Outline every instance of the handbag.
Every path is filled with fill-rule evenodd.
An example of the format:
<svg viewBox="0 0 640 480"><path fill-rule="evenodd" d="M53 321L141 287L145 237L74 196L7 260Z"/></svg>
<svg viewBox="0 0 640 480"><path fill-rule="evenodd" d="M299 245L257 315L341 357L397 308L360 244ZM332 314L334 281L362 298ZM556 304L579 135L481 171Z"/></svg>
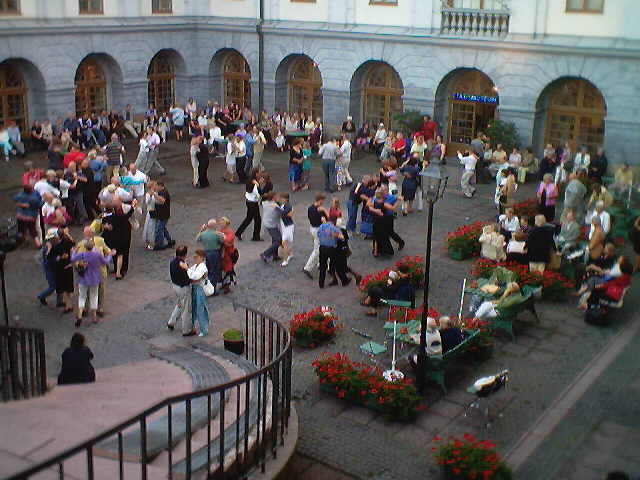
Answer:
<svg viewBox="0 0 640 480"><path fill-rule="evenodd" d="M210 296L214 295L215 291L215 287L210 281L207 277L203 283L202 287L205 295Z"/></svg>

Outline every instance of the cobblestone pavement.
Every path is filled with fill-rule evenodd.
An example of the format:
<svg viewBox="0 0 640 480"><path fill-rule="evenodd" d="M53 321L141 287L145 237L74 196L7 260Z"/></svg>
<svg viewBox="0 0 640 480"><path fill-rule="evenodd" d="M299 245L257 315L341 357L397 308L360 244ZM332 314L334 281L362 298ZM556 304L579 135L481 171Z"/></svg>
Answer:
<svg viewBox="0 0 640 480"><path fill-rule="evenodd" d="M424 401L429 408L411 425L390 422L365 409L354 407L320 393L310 364L322 351L294 351L293 393L300 418L300 435L295 478L336 478L411 479L437 472L430 459L430 442L435 434L459 434L469 431L497 442L501 452L506 452L593 357L599 354L612 336L626 325L631 315L619 312L620 321L604 331L586 328L572 302L544 303L537 306L541 324L533 325L529 314L523 314L514 342L500 337L492 360L476 365L458 363L447 375L448 394L443 395L435 385L430 385ZM286 322L292 314L323 304L333 306L345 328L332 343L323 347L326 352L345 352L360 360L359 346L365 340L352 333L351 327L371 334L375 341L383 342L382 320L365 317L355 287L334 287L321 290L300 271L312 246L307 227L306 208L311 202L315 190L293 194L294 217L297 225L293 259L288 268L262 264L257 255L268 243L240 242L239 285L230 296L210 299L212 331L216 336L223 325L233 324L230 301L235 300L263 310ZM130 275L122 282L109 281L107 316L99 326L83 328L95 353L96 367L110 366L148 358L149 346L183 341L178 333L168 334L164 326L173 303L167 279L171 252L147 252L136 235L132 246ZM213 160L209 175L213 187L204 191L191 189L187 145L168 144L161 158L169 173L163 178L172 194L173 206L169 229L178 241L192 245L198 227L210 217L229 216L236 227L245 215L242 186L222 184L223 159ZM446 257L444 239L446 232L473 220L490 218L495 212L493 206L493 185L480 185L476 198L467 201L459 193L459 169L449 164L450 191L435 209L430 303L441 312L457 313L462 278L467 277L471 262L455 262ZM9 305L12 322L45 329L50 376L57 374L60 354L75 330L71 316L62 316L52 307L39 307L34 296L45 285L34 251L24 248L9 255L6 264ZM512 373L508 388L496 397L492 407L503 414L486 433L478 418L465 419L462 412L471 399L466 389L476 378L508 367ZM426 214L416 213L396 221L396 229L408 242L401 255L424 255ZM372 258L369 244L358 238L353 238L350 265L363 274L375 273L392 263ZM277 190L286 188L287 155L266 154L265 164L272 173ZM355 177L374 171L378 165L371 156L353 161L351 171ZM523 201L533 194L532 184L521 187L516 198ZM315 162L312 180L319 185L320 161ZM11 202L2 202L0 213L12 212ZM5 180L0 187L8 195L11 184ZM525 474L518 478L544 478ZM338 195L344 202L346 191Z"/></svg>

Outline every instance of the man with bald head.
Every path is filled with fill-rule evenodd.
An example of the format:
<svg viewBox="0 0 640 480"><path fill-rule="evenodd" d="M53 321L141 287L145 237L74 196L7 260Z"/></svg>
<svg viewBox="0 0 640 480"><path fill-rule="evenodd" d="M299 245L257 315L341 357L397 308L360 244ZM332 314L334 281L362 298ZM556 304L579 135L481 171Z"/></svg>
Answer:
<svg viewBox="0 0 640 480"><path fill-rule="evenodd" d="M196 241L201 243L206 253L206 264L208 271L208 279L217 290L217 286L222 280L222 250L224 243L224 234L217 230L217 223L215 219L210 219L207 223L202 225L200 230L196 237Z"/></svg>
<svg viewBox="0 0 640 480"><path fill-rule="evenodd" d="M91 241L93 245L93 249L100 252L105 256L112 254L111 250L107 245L104 239L100 236L90 227L86 226L83 230L83 238L77 245L77 252L81 253L87 250L87 242ZM103 318L104 314L105 294L106 281L108 274L107 265L102 264L100 265L101 279L98 291L98 304L97 315Z"/></svg>

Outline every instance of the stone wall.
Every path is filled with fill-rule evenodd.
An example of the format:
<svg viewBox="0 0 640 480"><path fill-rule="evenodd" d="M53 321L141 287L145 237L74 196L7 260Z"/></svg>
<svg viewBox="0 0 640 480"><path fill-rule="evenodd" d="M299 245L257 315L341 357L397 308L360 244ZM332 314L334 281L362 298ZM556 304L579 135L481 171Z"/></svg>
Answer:
<svg viewBox="0 0 640 480"><path fill-rule="evenodd" d="M328 133L334 133L349 113L358 121L362 113L361 79L353 76L363 64L372 60L386 62L400 75L404 90L404 107L432 114L441 125L446 126L447 107L436 93L440 85L455 70L473 68L484 72L494 83L499 93L498 118L516 123L525 145L533 142L536 151L541 152L545 117L536 114L536 104L545 87L557 79L568 77L584 78L597 87L605 99L607 107L605 147L612 162L630 161L637 164L640 160L631 154L631 146L640 126L640 89L637 79L640 75L640 52L608 49L554 48L548 45L518 44L506 41L450 39L422 36L377 35L363 32L366 26L360 26L358 34L339 30L279 29L272 24L265 28L264 106L269 111L288 102L287 83L276 77L279 65L293 55L306 55L317 63L322 75L324 122ZM19 29L0 29L0 61L11 60L22 70L28 83L30 119L62 116L74 107L74 76L79 63L90 54L104 67L109 81L108 107L120 109L130 102L139 113L147 106L147 68L154 55L162 49L171 49L180 66L176 81L177 100L183 103L192 95L201 104L210 99L221 101L223 92L220 53L232 49L245 56L251 70L252 104L258 106L258 41L254 26L247 23L234 24L232 20L193 24L176 22L172 25L130 26L93 26L90 30L77 26Z"/></svg>

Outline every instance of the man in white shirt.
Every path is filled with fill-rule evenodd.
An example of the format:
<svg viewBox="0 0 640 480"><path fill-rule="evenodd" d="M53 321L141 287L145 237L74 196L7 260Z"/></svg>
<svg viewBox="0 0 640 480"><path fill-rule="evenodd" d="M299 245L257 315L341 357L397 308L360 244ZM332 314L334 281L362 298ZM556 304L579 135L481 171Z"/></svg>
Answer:
<svg viewBox="0 0 640 480"><path fill-rule="evenodd" d="M44 193L49 193L58 199L60 196L60 190L52 184L56 179L56 174L54 170L47 170L44 177L34 184L34 189L40 196L44 198Z"/></svg>
<svg viewBox="0 0 640 480"><path fill-rule="evenodd" d="M373 140L374 148L378 157L379 157L384 146L387 138L387 133L384 124L380 123L377 130Z"/></svg>
<svg viewBox="0 0 640 480"><path fill-rule="evenodd" d="M583 169L589 172L590 160L590 156L588 150L586 146L582 146L581 151L576 154L572 171L573 173L577 173L578 169Z"/></svg>
<svg viewBox="0 0 640 480"><path fill-rule="evenodd" d="M345 176L348 186L354 182L351 175L350 176L349 167L351 159L352 149L352 145L349 139L349 135L343 133L343 139L342 144L340 148L340 160Z"/></svg>
<svg viewBox="0 0 640 480"><path fill-rule="evenodd" d="M138 204L143 204L145 195L145 185L148 181L148 176L143 172L137 169L137 168L134 162L129 165L128 176L132 181L130 188L134 198L138 201Z"/></svg>
<svg viewBox="0 0 640 480"><path fill-rule="evenodd" d="M166 173L166 169L162 166L158 160L161 140L154 127L147 127L147 140L149 152L149 159L148 163L149 167L148 172L149 174L155 165L161 173L158 174L163 175Z"/></svg>
<svg viewBox="0 0 640 480"><path fill-rule="evenodd" d="M595 207L595 211L591 212L586 216L585 221L587 225L591 225L590 232L590 236L594 226L590 223L594 215L600 217L601 225L605 233L605 234L609 234L611 227L611 220L610 215L605 209L605 205L603 201L597 201Z"/></svg>
<svg viewBox="0 0 640 480"><path fill-rule="evenodd" d="M472 198L475 193L476 188L472 186L470 182L474 175L478 158L473 152L468 152L463 156L459 150L457 154L460 161L464 167L464 171L461 177L461 189L466 198Z"/></svg>

